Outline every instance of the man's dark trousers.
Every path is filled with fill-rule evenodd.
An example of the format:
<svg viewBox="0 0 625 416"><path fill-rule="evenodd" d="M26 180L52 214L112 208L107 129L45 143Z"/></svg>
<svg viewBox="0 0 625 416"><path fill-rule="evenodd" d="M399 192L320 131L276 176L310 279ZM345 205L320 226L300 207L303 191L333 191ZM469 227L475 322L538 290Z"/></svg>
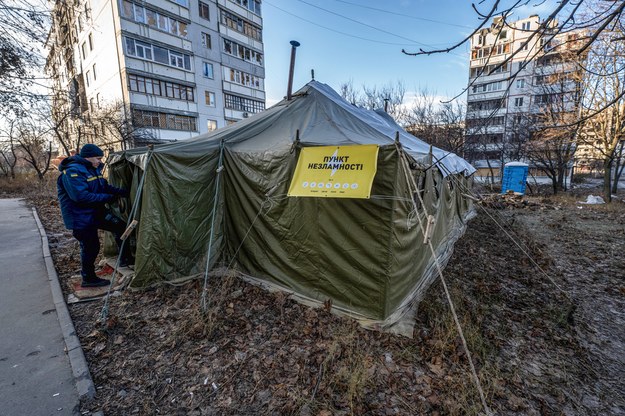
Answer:
<svg viewBox="0 0 625 416"><path fill-rule="evenodd" d="M121 247L121 236L125 230L126 226L125 222L118 217L109 213L105 217L98 220L95 228L73 229L73 236L80 242L81 252L81 273L83 280L95 280L97 277L95 273L95 261L100 249L100 244L98 234L98 229L109 231L113 233L118 247ZM122 261L129 261L129 246L126 244L123 251Z"/></svg>

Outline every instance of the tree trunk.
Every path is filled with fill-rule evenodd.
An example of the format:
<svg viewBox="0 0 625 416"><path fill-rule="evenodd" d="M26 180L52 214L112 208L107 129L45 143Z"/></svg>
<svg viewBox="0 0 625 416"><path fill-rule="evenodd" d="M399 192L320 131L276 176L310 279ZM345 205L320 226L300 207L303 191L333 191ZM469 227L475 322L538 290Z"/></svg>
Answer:
<svg viewBox="0 0 625 416"><path fill-rule="evenodd" d="M612 159L607 157L604 161L604 181L603 188L604 198L607 203L611 202L611 175Z"/></svg>
<svg viewBox="0 0 625 416"><path fill-rule="evenodd" d="M553 194L556 195L558 191L558 180L556 175L554 175L554 177L552 179L552 186Z"/></svg>
<svg viewBox="0 0 625 416"><path fill-rule="evenodd" d="M617 155L615 159L615 166L614 173L612 181L612 194L617 194L618 190L618 183L623 171L624 167L625 167L625 163L622 163L623 151L623 147L625 146L625 142L621 141L620 145L617 149L615 153Z"/></svg>
<svg viewBox="0 0 625 416"><path fill-rule="evenodd" d="M612 179L611 188L611 192L612 194L616 194L618 190L618 182L620 178L620 173L622 172L620 164L620 159L616 159L615 164L614 175ZM621 170L621 172L618 171Z"/></svg>

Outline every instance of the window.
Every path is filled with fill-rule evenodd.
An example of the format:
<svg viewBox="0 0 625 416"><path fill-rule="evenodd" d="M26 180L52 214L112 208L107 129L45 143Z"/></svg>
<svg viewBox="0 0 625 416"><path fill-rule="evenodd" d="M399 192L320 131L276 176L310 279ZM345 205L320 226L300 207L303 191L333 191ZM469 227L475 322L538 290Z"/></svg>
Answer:
<svg viewBox="0 0 625 416"><path fill-rule="evenodd" d="M150 127L162 129L189 131L197 131L196 122L196 117L174 114L134 109L132 113L134 123L140 127Z"/></svg>
<svg viewBox="0 0 625 416"><path fill-rule="evenodd" d="M95 111L95 101L93 97L91 99L90 97L89 103L90 111L93 112Z"/></svg>
<svg viewBox="0 0 625 416"><path fill-rule="evenodd" d="M261 14L261 2L258 0L232 0L236 3L247 9L260 16Z"/></svg>
<svg viewBox="0 0 625 416"><path fill-rule="evenodd" d="M199 8L199 13L200 17L205 19L210 20L209 13L209 5L200 1L198 2Z"/></svg>
<svg viewBox="0 0 625 416"><path fill-rule="evenodd" d="M518 88L520 89L525 87L525 79L517 79L516 82L516 88Z"/></svg>
<svg viewBox="0 0 625 416"><path fill-rule="evenodd" d="M189 6L189 0L169 0L177 4L186 8L190 7Z"/></svg>
<svg viewBox="0 0 625 416"><path fill-rule="evenodd" d="M552 103L556 103L562 105L564 104L564 99L565 95L564 94L560 94L554 93L556 94L544 94L536 95L534 98L534 103L539 105L543 105Z"/></svg>
<svg viewBox="0 0 625 416"><path fill-rule="evenodd" d="M215 93L209 91L205 91L205 101L206 105L212 107L216 107L216 104Z"/></svg>
<svg viewBox="0 0 625 416"><path fill-rule="evenodd" d="M92 69L93 73L93 77L94 81L97 80L96 65L97 64L93 64Z"/></svg>
<svg viewBox="0 0 625 416"><path fill-rule="evenodd" d="M142 23L146 23L145 13L145 9L141 6L136 4L134 4L134 21Z"/></svg>
<svg viewBox="0 0 625 416"><path fill-rule="evenodd" d="M89 87L91 83L91 73L88 69L88 71L86 71L86 85Z"/></svg>
<svg viewBox="0 0 625 416"><path fill-rule="evenodd" d="M85 3L84 8L84 12L86 19L90 19L91 17L91 11L89 7L88 3Z"/></svg>
<svg viewBox="0 0 625 416"><path fill-rule="evenodd" d="M524 30L530 30L531 26L531 22L525 22L521 24L523 25L522 26L521 29Z"/></svg>
<svg viewBox="0 0 625 416"><path fill-rule="evenodd" d="M136 51L137 56L140 57L150 60L152 60L152 49L151 45L143 42L137 41L135 41L135 45Z"/></svg>
<svg viewBox="0 0 625 416"><path fill-rule="evenodd" d="M86 44L84 41L81 45L81 49L83 60L86 58L87 54Z"/></svg>
<svg viewBox="0 0 625 416"><path fill-rule="evenodd" d="M142 93L187 101L194 101L194 90L192 87L167 81L163 81L156 79L133 74L128 74L128 86L130 91Z"/></svg>
<svg viewBox="0 0 625 416"><path fill-rule="evenodd" d="M231 83L232 82L243 85L249 87L258 89L262 89L262 78L249 74L239 70L234 69L230 69L230 75L229 79Z"/></svg>
<svg viewBox="0 0 625 416"><path fill-rule="evenodd" d="M486 76L504 72L508 72L510 63L506 62L501 64L493 64L485 66L471 68L470 75L472 78L480 76Z"/></svg>
<svg viewBox="0 0 625 416"><path fill-rule="evenodd" d="M94 47L93 41L93 37L91 33L88 36L89 50L92 51L93 51Z"/></svg>
<svg viewBox="0 0 625 416"><path fill-rule="evenodd" d="M499 38L502 39L506 39L507 37L507 32L506 30L502 30L499 35Z"/></svg>
<svg viewBox="0 0 625 416"><path fill-rule="evenodd" d="M203 32L201 33L202 45L206 48L210 49L212 48L211 35Z"/></svg>
<svg viewBox="0 0 625 416"><path fill-rule="evenodd" d="M517 97L516 99L515 97L514 105L515 107L519 107L523 106L523 97Z"/></svg>
<svg viewBox="0 0 625 416"><path fill-rule="evenodd" d="M122 3L121 13L123 17L130 19L136 22L146 24L151 27L178 36L185 37L186 39L188 32L186 23L180 21L156 11L131 2L127 0L123 0Z"/></svg>
<svg viewBox="0 0 625 416"><path fill-rule="evenodd" d="M502 108L506 108L506 101L502 99L496 99L492 100L474 101L468 103L467 108L468 111L477 111L488 110L490 111Z"/></svg>
<svg viewBox="0 0 625 416"><path fill-rule="evenodd" d="M481 93L501 90L505 88L507 83L503 81L496 81L498 82L487 83L478 85L474 85L472 88L472 92L475 93Z"/></svg>
<svg viewBox="0 0 625 416"><path fill-rule="evenodd" d="M225 108L243 112L256 113L263 111L265 108L264 102L254 100L249 98L237 96L225 93L224 94L224 104Z"/></svg>
<svg viewBox="0 0 625 416"><path fill-rule="evenodd" d="M183 54L171 51L169 51L170 65L175 67L184 68L184 59Z"/></svg>
<svg viewBox="0 0 625 416"><path fill-rule="evenodd" d="M263 58L261 53L238 44L228 39L223 38L223 51L227 54L237 57L241 59L252 63L258 65L262 66L262 60Z"/></svg>
<svg viewBox="0 0 625 416"><path fill-rule="evenodd" d="M507 44L501 44L496 46L496 50L495 50L494 54L497 55L508 53L510 52L510 43L505 43Z"/></svg>
<svg viewBox="0 0 625 416"><path fill-rule="evenodd" d="M145 90L146 94L157 95L162 95L162 93L161 84L159 80L148 78L144 78L145 88Z"/></svg>
<svg viewBox="0 0 625 416"><path fill-rule="evenodd" d="M156 46L127 37L125 38L126 48L128 55L160 63L187 70L191 70L191 56L183 53Z"/></svg>
<svg viewBox="0 0 625 416"><path fill-rule="evenodd" d="M261 28L254 25L242 18L230 12L220 9L220 17L221 23L230 28L247 36L260 41L262 40L262 32Z"/></svg>
<svg viewBox="0 0 625 416"><path fill-rule="evenodd" d="M214 77L213 69L213 65L212 64L207 62L203 62L203 76L208 78L213 79Z"/></svg>
<svg viewBox="0 0 625 416"><path fill-rule="evenodd" d="M208 132L209 132L213 131L217 129L217 122L218 121L209 119L207 120L207 124Z"/></svg>
<svg viewBox="0 0 625 416"><path fill-rule="evenodd" d="M480 128L490 126L500 126L504 124L505 120L504 116L490 116L486 118L467 118L466 123L466 128Z"/></svg>

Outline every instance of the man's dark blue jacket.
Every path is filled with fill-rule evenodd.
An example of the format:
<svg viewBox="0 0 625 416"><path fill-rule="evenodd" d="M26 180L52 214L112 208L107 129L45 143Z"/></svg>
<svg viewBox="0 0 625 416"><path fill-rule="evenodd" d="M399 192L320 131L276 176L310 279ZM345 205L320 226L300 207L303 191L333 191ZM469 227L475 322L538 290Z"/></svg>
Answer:
<svg viewBox="0 0 625 416"><path fill-rule="evenodd" d="M83 229L97 227L98 220L102 219L105 214L105 203L114 200L118 195L127 196L127 191L112 186L103 178L100 167L94 168L91 162L77 155L63 160L59 167L61 174L57 181L58 196L65 225L68 229Z"/></svg>

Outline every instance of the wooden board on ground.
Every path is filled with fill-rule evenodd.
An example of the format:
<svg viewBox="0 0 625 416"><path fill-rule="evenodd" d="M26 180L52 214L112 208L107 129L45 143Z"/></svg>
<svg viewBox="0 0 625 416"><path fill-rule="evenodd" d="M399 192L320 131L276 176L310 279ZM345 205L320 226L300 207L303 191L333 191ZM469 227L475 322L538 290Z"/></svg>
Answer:
<svg viewBox="0 0 625 416"><path fill-rule="evenodd" d="M100 287L88 287L86 288L81 286L82 278L80 275L75 275L70 278L70 284L73 293L68 296L67 303L74 303L100 299L106 295L108 291L108 286ZM130 280L134 272L132 269L126 267L118 269L117 275L112 291L117 291L123 289ZM111 280L114 269L106 259L101 262L101 268L96 273L97 276L104 279Z"/></svg>

